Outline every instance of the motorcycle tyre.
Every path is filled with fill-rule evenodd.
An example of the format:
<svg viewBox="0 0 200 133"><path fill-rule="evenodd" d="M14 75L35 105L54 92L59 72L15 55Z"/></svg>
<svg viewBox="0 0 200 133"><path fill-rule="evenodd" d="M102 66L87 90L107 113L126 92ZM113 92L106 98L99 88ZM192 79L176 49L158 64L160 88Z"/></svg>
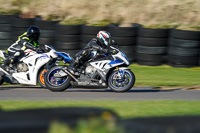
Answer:
<svg viewBox="0 0 200 133"><path fill-rule="evenodd" d="M111 90L115 92L125 92L129 90L134 86L135 82L135 76L133 72L131 70L127 69L125 70L128 71L129 71L130 75L131 73L132 79L129 85L122 89L118 89L113 87L110 82L111 78L114 72L115 73L117 70L113 71L110 75L108 79L108 85Z"/></svg>
<svg viewBox="0 0 200 133"><path fill-rule="evenodd" d="M0 74L0 84L1 86L4 82L3 78Z"/></svg>
<svg viewBox="0 0 200 133"><path fill-rule="evenodd" d="M47 89L48 89L53 92L60 92L64 91L70 86L70 82L72 79L69 75L67 81L63 84L59 86L54 86L49 83L47 79L48 79L48 76L51 71L52 73L52 70L58 67L60 67L60 70L62 66L55 66L51 68L45 75L44 81Z"/></svg>
<svg viewBox="0 0 200 133"><path fill-rule="evenodd" d="M47 72L47 69L41 69L43 70L39 72L38 77L38 82L41 87L46 88L46 86L44 80L44 72Z"/></svg>

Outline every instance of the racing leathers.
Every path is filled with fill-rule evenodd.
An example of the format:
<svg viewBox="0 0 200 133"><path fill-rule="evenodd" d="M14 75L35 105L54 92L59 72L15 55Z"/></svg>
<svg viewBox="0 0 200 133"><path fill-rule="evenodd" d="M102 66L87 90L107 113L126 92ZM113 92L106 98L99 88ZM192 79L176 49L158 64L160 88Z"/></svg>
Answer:
<svg viewBox="0 0 200 133"><path fill-rule="evenodd" d="M92 51L96 51L100 53L108 53L110 52L110 48L109 50L110 47L103 47L98 39L99 38L93 38L84 48L75 55L75 61L74 59L70 65L69 65L68 69L72 74L76 74L75 73L79 65L82 64L87 61L91 58L91 53Z"/></svg>
<svg viewBox="0 0 200 133"><path fill-rule="evenodd" d="M29 35L28 37L27 33L26 31L23 35L19 36L17 41L8 48L8 53L9 57L5 60L4 65L7 66L11 63L16 63L20 57L21 59L25 54L24 50L29 49L33 50L37 50L37 49L39 46L38 42L30 40Z"/></svg>

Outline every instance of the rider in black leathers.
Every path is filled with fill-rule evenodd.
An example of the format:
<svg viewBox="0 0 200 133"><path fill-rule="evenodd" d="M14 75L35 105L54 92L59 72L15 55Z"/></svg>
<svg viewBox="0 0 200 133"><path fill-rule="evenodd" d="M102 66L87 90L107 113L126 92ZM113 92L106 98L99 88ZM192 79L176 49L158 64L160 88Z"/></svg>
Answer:
<svg viewBox="0 0 200 133"><path fill-rule="evenodd" d="M112 51L110 48L111 38L111 36L109 32L105 31L99 31L99 33L98 33L96 38L94 38L80 51L75 55L75 60L69 65L68 70L73 74L80 74L78 73L77 73L77 69L80 64L84 64L82 63L88 61L91 57L91 52L95 50L99 52L108 53Z"/></svg>
<svg viewBox="0 0 200 133"><path fill-rule="evenodd" d="M9 68L9 64L14 63L16 63L20 57L21 59L25 54L25 52L23 52L27 49L36 50L39 48L38 38L39 40L40 33L40 29L36 26L30 26L24 34L18 37L18 40L8 48L8 53L9 57L4 61L4 66L5 68Z"/></svg>

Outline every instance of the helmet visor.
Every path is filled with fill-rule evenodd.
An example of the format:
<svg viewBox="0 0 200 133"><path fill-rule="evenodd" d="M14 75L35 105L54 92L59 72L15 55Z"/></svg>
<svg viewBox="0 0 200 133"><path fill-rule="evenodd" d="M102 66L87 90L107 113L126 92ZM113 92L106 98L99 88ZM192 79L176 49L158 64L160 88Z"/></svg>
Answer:
<svg viewBox="0 0 200 133"><path fill-rule="evenodd" d="M110 46L112 39L110 38L106 38L105 41L107 46Z"/></svg>

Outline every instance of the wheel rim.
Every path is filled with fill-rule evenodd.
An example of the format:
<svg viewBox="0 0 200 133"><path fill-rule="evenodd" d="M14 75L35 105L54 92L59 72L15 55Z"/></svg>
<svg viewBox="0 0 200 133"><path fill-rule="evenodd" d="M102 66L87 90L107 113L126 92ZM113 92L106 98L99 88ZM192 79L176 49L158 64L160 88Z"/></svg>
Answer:
<svg viewBox="0 0 200 133"><path fill-rule="evenodd" d="M124 69L123 74L122 76L120 71L118 71L114 72L111 76L111 78L110 82L111 86L115 88L116 89L120 89L118 90L126 88L131 82L132 80L132 76L130 72L126 70L125 71Z"/></svg>
<svg viewBox="0 0 200 133"><path fill-rule="evenodd" d="M40 77L40 82L44 85L45 85L44 78L44 72L47 72L47 69L45 69L41 72Z"/></svg>
<svg viewBox="0 0 200 133"><path fill-rule="evenodd" d="M68 77L68 76L63 77L59 78L55 77L55 74L59 72L59 71L63 71L62 70L61 68L55 68L57 69L53 69L50 73L49 71L48 78L47 79L49 84L53 86L61 86L62 85L67 81Z"/></svg>

